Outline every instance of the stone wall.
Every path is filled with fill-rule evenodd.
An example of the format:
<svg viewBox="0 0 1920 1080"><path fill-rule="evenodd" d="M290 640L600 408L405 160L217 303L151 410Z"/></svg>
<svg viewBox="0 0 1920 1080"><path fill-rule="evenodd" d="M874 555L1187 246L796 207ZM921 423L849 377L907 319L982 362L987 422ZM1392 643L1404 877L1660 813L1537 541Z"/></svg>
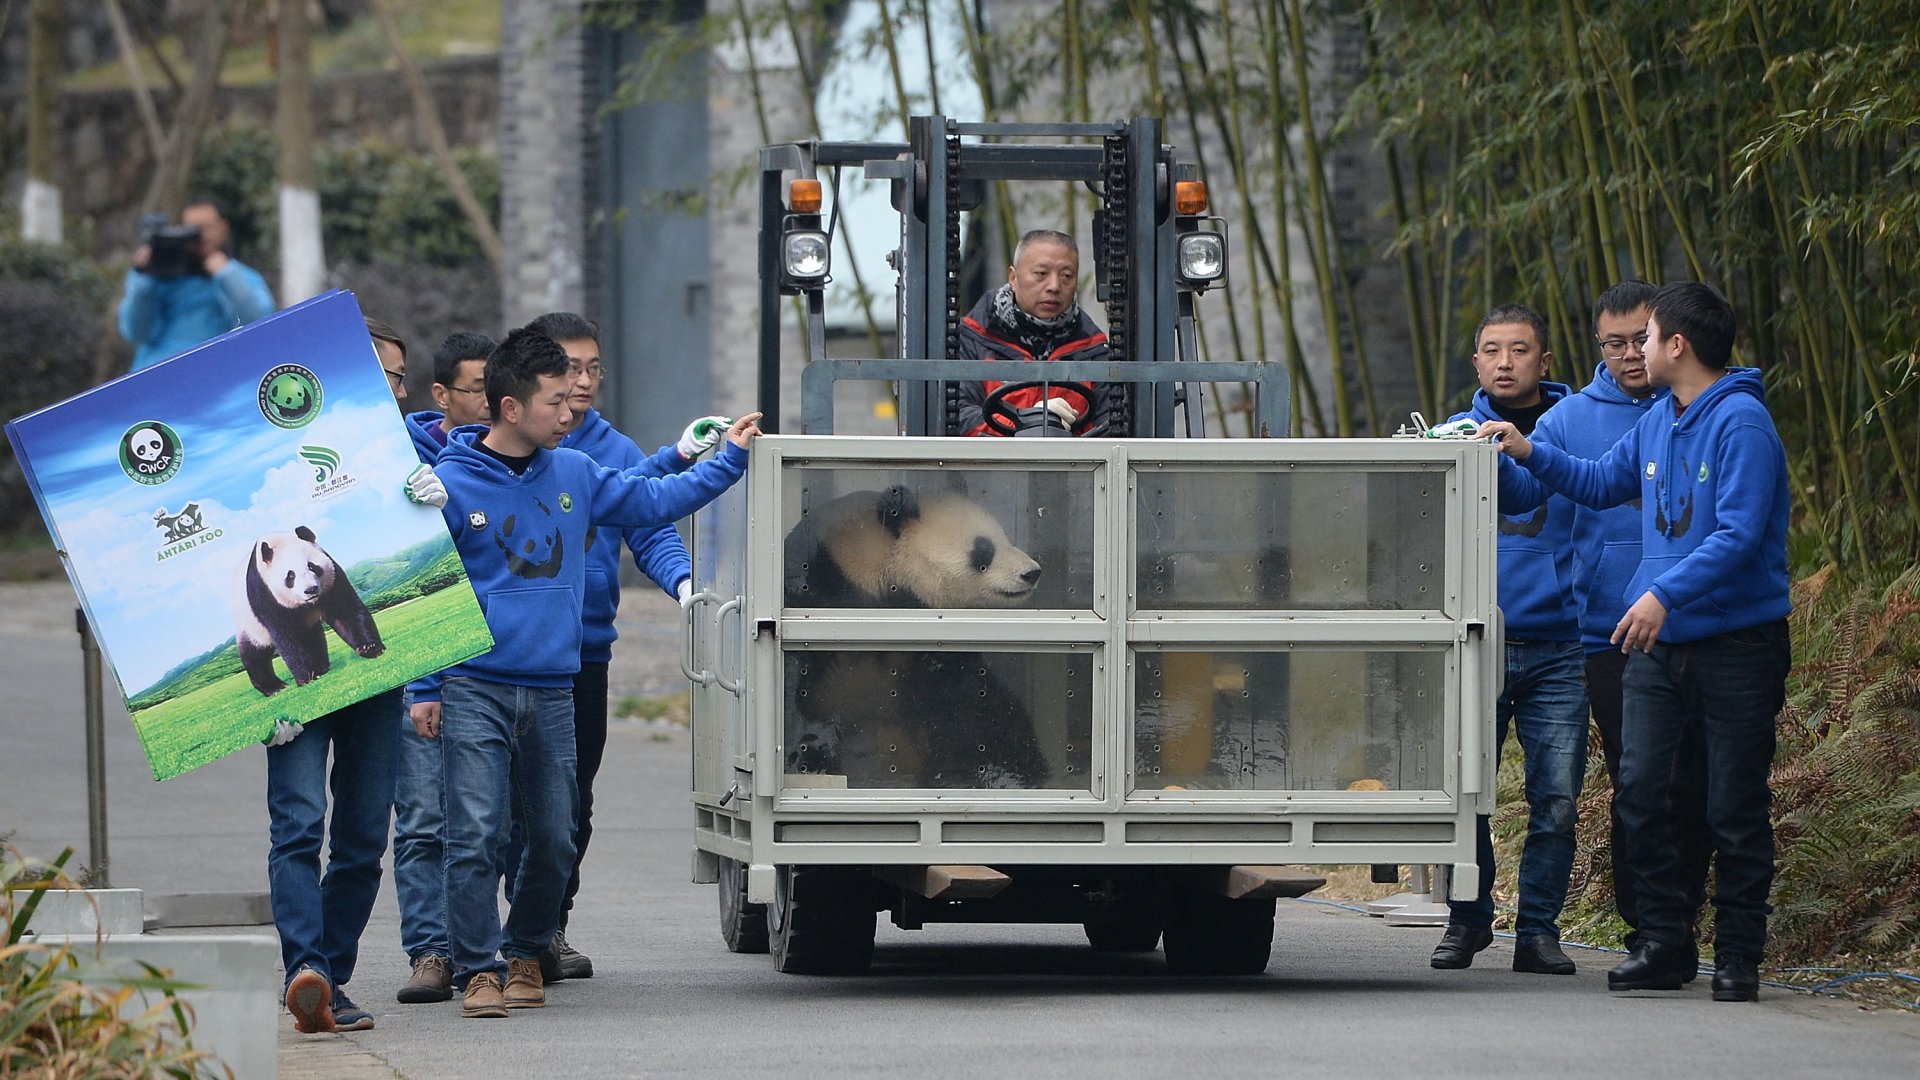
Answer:
<svg viewBox="0 0 1920 1080"><path fill-rule="evenodd" d="M61 196L71 236L91 236L94 253L103 257L123 253L131 243L138 212L153 166L153 154L128 90L73 91L65 95L58 123ZM373 137L426 152L429 146L419 126L404 82L394 72L371 72L315 79L314 121L319 139L338 143ZM493 147L498 139L501 96L499 58L487 55L438 61L421 69L452 144ZM12 202L24 181L25 101L0 96L0 188ZM273 127L276 88L264 85L222 89L218 109L219 123ZM172 108L168 94L156 98L164 118Z"/></svg>
<svg viewBox="0 0 1920 1080"><path fill-rule="evenodd" d="M509 327L547 311L583 309L586 299L586 265L589 258L584 141L591 135L590 113L584 92L584 31L563 24L577 12L581 0L502 0L502 43L497 72L500 93L502 184L501 232L507 259L502 284L502 311Z"/></svg>

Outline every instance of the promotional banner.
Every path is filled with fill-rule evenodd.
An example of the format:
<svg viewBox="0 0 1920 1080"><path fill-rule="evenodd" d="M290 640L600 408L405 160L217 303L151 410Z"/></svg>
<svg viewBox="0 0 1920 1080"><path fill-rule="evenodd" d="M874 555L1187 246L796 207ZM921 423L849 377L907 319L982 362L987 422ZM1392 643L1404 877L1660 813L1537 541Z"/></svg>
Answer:
<svg viewBox="0 0 1920 1080"><path fill-rule="evenodd" d="M493 641L439 510L409 502L404 483L419 462L353 296L337 290L265 318L175 357L14 421L6 428L97 639L122 692L156 779L169 778L264 740L281 719L302 723L489 650Z"/></svg>

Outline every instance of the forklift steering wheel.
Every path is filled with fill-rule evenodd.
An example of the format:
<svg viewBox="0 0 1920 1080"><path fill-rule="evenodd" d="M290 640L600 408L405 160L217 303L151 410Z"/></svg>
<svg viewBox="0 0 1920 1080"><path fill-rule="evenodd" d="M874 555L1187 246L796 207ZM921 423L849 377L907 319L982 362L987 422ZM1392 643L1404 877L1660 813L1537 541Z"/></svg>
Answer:
<svg viewBox="0 0 1920 1080"><path fill-rule="evenodd" d="M1095 388L1089 383L1044 380L1004 383L988 394L981 406L983 423L995 434L1006 437L1016 437L1026 426L1022 417L1023 408L1010 403L1005 399L1013 393L1029 389L1064 388L1077 392L1090 406L1095 396ZM1086 431L1084 437L1097 437L1106 431L1108 424L1104 421ZM1038 408L1030 405L1027 409Z"/></svg>

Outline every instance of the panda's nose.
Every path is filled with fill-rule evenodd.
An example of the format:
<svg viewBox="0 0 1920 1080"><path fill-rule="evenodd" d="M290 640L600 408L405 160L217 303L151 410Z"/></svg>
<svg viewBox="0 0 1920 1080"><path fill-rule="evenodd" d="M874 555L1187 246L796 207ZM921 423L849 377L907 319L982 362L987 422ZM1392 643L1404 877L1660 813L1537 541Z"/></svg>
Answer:
<svg viewBox="0 0 1920 1080"><path fill-rule="evenodd" d="M1038 580L1042 573L1042 567L1036 564L1032 568L1021 575L1021 580L1029 586L1034 585Z"/></svg>

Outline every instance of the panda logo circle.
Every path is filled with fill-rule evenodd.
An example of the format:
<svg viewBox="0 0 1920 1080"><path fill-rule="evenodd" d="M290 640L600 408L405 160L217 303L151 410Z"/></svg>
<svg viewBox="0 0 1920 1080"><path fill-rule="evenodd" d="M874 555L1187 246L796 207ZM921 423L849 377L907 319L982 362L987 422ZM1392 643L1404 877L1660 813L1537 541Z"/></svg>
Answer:
<svg viewBox="0 0 1920 1080"><path fill-rule="evenodd" d="M295 364L282 364L268 371L259 383L258 402L261 413L271 423L282 428L293 429L306 426L318 416L322 401L322 385L311 369Z"/></svg>
<svg viewBox="0 0 1920 1080"><path fill-rule="evenodd" d="M118 441L118 461L124 473L135 482L149 486L165 483L178 473L184 457L182 444L176 432L164 423L154 420L143 420L131 426Z"/></svg>

